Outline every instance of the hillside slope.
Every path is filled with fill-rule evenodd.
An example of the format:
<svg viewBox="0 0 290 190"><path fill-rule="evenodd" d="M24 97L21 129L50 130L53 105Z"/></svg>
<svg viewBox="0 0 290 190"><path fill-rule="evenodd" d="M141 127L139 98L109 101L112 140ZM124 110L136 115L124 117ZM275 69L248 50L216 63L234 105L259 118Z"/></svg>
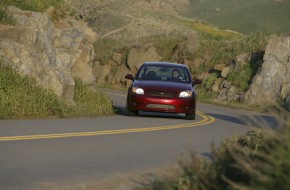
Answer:
<svg viewBox="0 0 290 190"><path fill-rule="evenodd" d="M147 27L150 27L149 23L154 25L154 22L160 24L160 20L170 20L167 16L181 16L210 23L221 28L234 30L246 34L250 34L260 32L289 33L290 29L290 25L288 24L290 16L290 0L238 0L234 1L228 0L183 0L179 1L167 0L141 0L137 1L131 0L111 0L107 1L95 0L88 0L84 2L79 0L67 0L75 6L79 15L86 20L102 35L106 34L110 31L119 29L123 27L129 27L140 28L140 25L144 26L142 29L146 31ZM164 25L158 25L160 29L167 29L174 24L174 19L173 22L169 22ZM138 26L134 26L133 22L138 22Z"/></svg>
<svg viewBox="0 0 290 190"><path fill-rule="evenodd" d="M138 1L130 0L112 0L108 1L94 0L87 0L85 3L80 0L66 0L74 6L77 14L80 18L88 22L89 24L102 38L109 37L116 39L123 38L125 41L127 37L134 40L144 37L152 35L168 34L174 32L191 33L196 20L182 16L177 12L180 10L186 10L189 4L188 0L183 0L176 2L172 0L157 0L159 1L143 0ZM218 30L216 27L210 26L214 30ZM208 24L203 23L208 28ZM200 21L199 24L200 29Z"/></svg>
<svg viewBox="0 0 290 190"><path fill-rule="evenodd" d="M213 24L224 28L228 28L246 34L254 33L259 32L270 32L289 33L290 29L289 21L290 15L290 0L234 0L236 1L228 0L190 0L189 5L186 10L179 11L181 14L188 17L203 20Z"/></svg>

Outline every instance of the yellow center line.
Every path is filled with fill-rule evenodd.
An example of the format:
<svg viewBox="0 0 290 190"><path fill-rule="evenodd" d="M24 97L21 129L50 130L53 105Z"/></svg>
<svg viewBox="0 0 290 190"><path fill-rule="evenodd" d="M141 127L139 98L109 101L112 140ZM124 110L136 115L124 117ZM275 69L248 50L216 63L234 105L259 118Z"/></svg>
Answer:
<svg viewBox="0 0 290 190"><path fill-rule="evenodd" d="M139 128L126 129L114 130L99 131L85 132L65 133L57 134L44 134L36 135L16 136L8 136L0 137L0 142L3 141L15 141L26 140L47 139L59 138L78 137L94 136L105 135L122 134L133 133L148 132L155 131L168 130L186 128L197 126L206 125L214 122L215 120L214 118L201 112L197 112L198 116L199 114L203 119L199 121L191 123L174 125L168 126L159 126L155 127Z"/></svg>

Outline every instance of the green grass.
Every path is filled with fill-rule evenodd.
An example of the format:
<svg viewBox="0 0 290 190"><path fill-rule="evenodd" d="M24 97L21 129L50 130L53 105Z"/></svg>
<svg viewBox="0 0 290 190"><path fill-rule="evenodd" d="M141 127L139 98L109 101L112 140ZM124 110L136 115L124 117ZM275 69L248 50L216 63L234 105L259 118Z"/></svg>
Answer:
<svg viewBox="0 0 290 190"><path fill-rule="evenodd" d="M227 78L227 80L232 82L232 86L233 85L240 88L240 89L244 91L248 89L248 88L252 82L253 78L255 75L259 67L257 66L253 66L252 68L250 63L247 64L243 66L244 67L239 70L241 71L236 72L231 72Z"/></svg>
<svg viewBox="0 0 290 190"><path fill-rule="evenodd" d="M34 80L21 76L14 71L11 67L0 64L0 119L36 118L66 117L89 116L95 116L113 114L112 103L104 94L90 91L86 86L76 79L75 92L75 106L68 105L58 97L50 90L45 90L36 86Z"/></svg>
<svg viewBox="0 0 290 190"><path fill-rule="evenodd" d="M46 11L49 7L53 6L54 8L51 15L50 15L52 20L56 22L61 18L68 12L72 13L73 12L71 8L63 1L65 0L1 0L0 3L0 23L7 24L12 24L14 23L12 18L8 15L7 14L5 10L7 6L14 6L19 8L23 10L25 10L37 12L42 12Z"/></svg>
<svg viewBox="0 0 290 190"><path fill-rule="evenodd" d="M112 103L110 99L104 94L101 92L95 92L91 91L88 87L79 80L74 80L76 81L75 90L75 96L74 101L75 99L76 104L74 108L74 113L72 114L79 116L92 116L111 115L113 112Z"/></svg>
<svg viewBox="0 0 290 190"><path fill-rule="evenodd" d="M1 0L0 5L0 7L13 6L17 7L23 10L27 10L31 11L40 12L46 11L50 6L55 6L53 7L61 9L64 5L64 1L62 0Z"/></svg>
<svg viewBox="0 0 290 190"><path fill-rule="evenodd" d="M12 17L7 14L4 8L0 7L0 23L5 24L14 24L14 21Z"/></svg>

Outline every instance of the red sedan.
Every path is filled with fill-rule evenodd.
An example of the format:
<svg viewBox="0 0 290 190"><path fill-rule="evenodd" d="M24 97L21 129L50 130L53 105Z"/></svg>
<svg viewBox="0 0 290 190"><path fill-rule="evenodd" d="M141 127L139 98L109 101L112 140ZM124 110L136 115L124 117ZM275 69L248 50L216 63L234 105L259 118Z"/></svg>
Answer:
<svg viewBox="0 0 290 190"><path fill-rule="evenodd" d="M195 84L201 84L201 80L193 80L188 69L185 65L175 63L159 62L145 62L140 68L135 76L128 74L124 77L133 81L131 86L128 89L126 108L128 115L138 115L139 111L161 112L170 113L184 113L186 119L195 120L196 104L196 95L194 87Z"/></svg>

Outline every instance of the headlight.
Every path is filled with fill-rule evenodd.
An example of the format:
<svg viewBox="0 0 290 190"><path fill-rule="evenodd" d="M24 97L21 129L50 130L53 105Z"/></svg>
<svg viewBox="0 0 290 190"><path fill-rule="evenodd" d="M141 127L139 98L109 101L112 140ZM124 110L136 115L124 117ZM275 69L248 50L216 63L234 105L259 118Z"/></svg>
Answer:
<svg viewBox="0 0 290 190"><path fill-rule="evenodd" d="M181 93L180 91L179 97L182 98L187 98L192 97L193 92L191 91L182 91Z"/></svg>
<svg viewBox="0 0 290 190"><path fill-rule="evenodd" d="M133 87L132 90L133 93L135 94L144 95L144 90L141 88L137 87Z"/></svg>

